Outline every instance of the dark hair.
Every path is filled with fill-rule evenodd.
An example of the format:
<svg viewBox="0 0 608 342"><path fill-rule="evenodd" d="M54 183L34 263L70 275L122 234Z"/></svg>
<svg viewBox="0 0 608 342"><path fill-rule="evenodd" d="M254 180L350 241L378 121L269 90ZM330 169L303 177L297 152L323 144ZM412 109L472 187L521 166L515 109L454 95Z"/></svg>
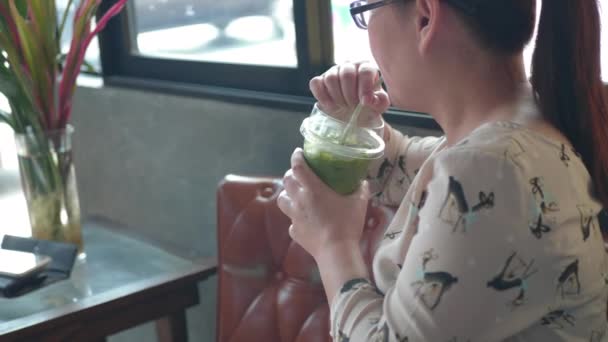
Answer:
<svg viewBox="0 0 608 342"><path fill-rule="evenodd" d="M565 134L579 153L592 177L595 194L608 209L608 113L604 97L605 91L601 78L600 33L600 17L597 0L550 0L543 3L537 41L532 64L532 83L544 116L561 131Z"/></svg>
<svg viewBox="0 0 608 342"><path fill-rule="evenodd" d="M533 36L535 24L536 10L536 0L491 0L487 1L473 0L449 0L448 2L454 6L464 11L463 19L472 28L475 35L477 35L481 43L492 51L504 54L513 54L520 53ZM469 4L465 7L463 4Z"/></svg>
<svg viewBox="0 0 608 342"><path fill-rule="evenodd" d="M608 111L604 97L605 91L601 78L600 33L600 16L597 0L549 0L543 2L532 66L532 77L531 81L544 117L567 137L580 155L593 180L594 195L608 208ZM493 51L504 54L520 53L533 35L536 13L536 0L450 0L457 2L465 2L472 4L474 11L462 16L479 38L482 44Z"/></svg>

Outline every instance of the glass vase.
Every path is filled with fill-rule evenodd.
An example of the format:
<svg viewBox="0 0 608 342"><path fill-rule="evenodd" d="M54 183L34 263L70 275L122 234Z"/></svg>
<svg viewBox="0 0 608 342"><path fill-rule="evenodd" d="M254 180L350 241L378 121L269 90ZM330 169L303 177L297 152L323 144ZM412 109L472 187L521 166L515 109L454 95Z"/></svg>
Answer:
<svg viewBox="0 0 608 342"><path fill-rule="evenodd" d="M84 258L81 225L81 217L75 170L72 155L72 141L73 127L68 125L66 129L37 133L31 132L15 135L21 181L27 204L31 228L32 238L71 243L78 246L80 258Z"/></svg>

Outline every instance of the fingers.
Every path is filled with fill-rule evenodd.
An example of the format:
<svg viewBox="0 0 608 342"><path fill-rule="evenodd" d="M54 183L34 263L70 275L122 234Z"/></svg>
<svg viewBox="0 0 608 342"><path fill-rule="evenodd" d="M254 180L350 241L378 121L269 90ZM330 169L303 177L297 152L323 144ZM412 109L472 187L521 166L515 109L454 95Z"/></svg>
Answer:
<svg viewBox="0 0 608 342"><path fill-rule="evenodd" d="M301 184L296 180L293 174L293 172L290 168L285 174L283 178L283 185L285 190L290 197L294 197L295 194L299 192L301 188Z"/></svg>
<svg viewBox="0 0 608 342"><path fill-rule="evenodd" d="M384 113L390 106L391 105L389 96L386 91L382 90L379 90L374 93L375 98L374 99L374 104L369 107L373 112L378 113Z"/></svg>
<svg viewBox="0 0 608 342"><path fill-rule="evenodd" d="M288 232L289 232L289 236L293 239L291 240L295 240L295 229L293 225L294 224L290 225Z"/></svg>
<svg viewBox="0 0 608 342"><path fill-rule="evenodd" d="M339 75L341 90L346 103L350 107L355 107L360 101L358 93L358 87L357 82L358 78L357 71L355 64L347 63L339 66Z"/></svg>
<svg viewBox="0 0 608 342"><path fill-rule="evenodd" d="M311 79L309 86L311 91L316 99L321 110L338 118L343 119L349 115L360 101L369 111L375 115L383 113L387 110L390 105L390 101L388 95L381 87L378 69L369 62L359 62L357 63L345 63L331 68L322 75Z"/></svg>
<svg viewBox="0 0 608 342"><path fill-rule="evenodd" d="M323 80L323 76L318 76L311 79L309 85L310 89L313 95L317 100L320 106L325 110L330 111L334 111L337 109L336 105L333 101L325 85Z"/></svg>
<svg viewBox="0 0 608 342"><path fill-rule="evenodd" d="M339 71L340 70L339 66L335 66L330 68L327 72L323 74L323 82L334 104L339 107L348 107L347 103L342 91L340 76Z"/></svg>
<svg viewBox="0 0 608 342"><path fill-rule="evenodd" d="M282 212L289 217L292 218L295 212L293 202L285 190L282 190L277 199L277 205Z"/></svg>
<svg viewBox="0 0 608 342"><path fill-rule="evenodd" d="M291 160L291 166L293 174L298 181L304 189L309 188L318 189L326 186L310 168L306 162L304 158L303 152L301 148L297 148L292 155Z"/></svg>
<svg viewBox="0 0 608 342"><path fill-rule="evenodd" d="M373 106L375 98L374 93L380 90L377 85L379 77L378 70L369 63L361 63L358 67L358 76L359 80L358 85L358 95L364 105L369 106Z"/></svg>

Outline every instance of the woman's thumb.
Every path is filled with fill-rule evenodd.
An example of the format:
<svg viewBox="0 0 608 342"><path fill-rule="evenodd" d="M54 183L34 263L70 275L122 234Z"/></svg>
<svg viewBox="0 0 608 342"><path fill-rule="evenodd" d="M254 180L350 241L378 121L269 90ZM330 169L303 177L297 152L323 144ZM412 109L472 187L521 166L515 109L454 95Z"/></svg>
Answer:
<svg viewBox="0 0 608 342"><path fill-rule="evenodd" d="M383 90L379 90L381 91L376 91L373 96L374 97L373 106L374 104L374 109L378 110L378 112L383 113L387 110L390 105L390 99L388 93Z"/></svg>
<svg viewBox="0 0 608 342"><path fill-rule="evenodd" d="M387 110L390 105L389 95L383 90L381 91L377 91L372 94L364 96L363 99L362 104L368 108L373 112L379 114L383 113Z"/></svg>

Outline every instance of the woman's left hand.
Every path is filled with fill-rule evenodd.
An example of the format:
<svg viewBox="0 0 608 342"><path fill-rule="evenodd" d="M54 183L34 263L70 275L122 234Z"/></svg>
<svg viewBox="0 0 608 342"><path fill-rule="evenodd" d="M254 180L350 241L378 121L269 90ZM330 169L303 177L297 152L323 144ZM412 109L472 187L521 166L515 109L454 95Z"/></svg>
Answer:
<svg viewBox="0 0 608 342"><path fill-rule="evenodd" d="M358 191L351 195L345 196L339 194L329 187L310 169L305 160L302 149L298 148L293 153L291 159L291 169L287 171L283 179L284 187L277 200L279 208L293 221L289 229L289 233L293 240L299 244L316 259L323 250L345 244L351 244L358 246L362 234L369 195L368 185L365 180Z"/></svg>

